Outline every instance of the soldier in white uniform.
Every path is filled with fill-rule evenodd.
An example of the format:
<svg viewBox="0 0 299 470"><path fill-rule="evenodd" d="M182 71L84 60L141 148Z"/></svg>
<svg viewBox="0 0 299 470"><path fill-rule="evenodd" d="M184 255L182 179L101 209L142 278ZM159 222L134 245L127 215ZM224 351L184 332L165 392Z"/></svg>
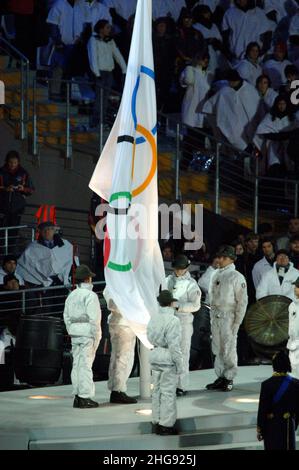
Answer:
<svg viewBox="0 0 299 470"><path fill-rule="evenodd" d="M138 402L135 398L129 396L125 393L127 390L127 381L133 368L136 339L136 336L114 302L107 287L106 287L103 293L108 308L111 312L108 318L109 331L111 343L111 354L109 368L109 373L108 388L111 392L110 401L112 403L133 404Z"/></svg>
<svg viewBox="0 0 299 470"><path fill-rule="evenodd" d="M177 417L176 394L177 380L178 376L183 370L183 365L181 347L181 334L180 321L174 314L173 304L176 300L168 290L162 290L159 295L158 300L160 307L158 313L152 315L147 327L147 335L149 340L155 348L150 351L149 359L151 364L153 385L152 400L152 416L153 430L156 434L165 435L177 434L177 430L174 427Z"/></svg>
<svg viewBox="0 0 299 470"><path fill-rule="evenodd" d="M193 330L193 314L199 310L201 305L201 291L196 281L191 276L188 270L190 262L185 255L178 255L172 265L175 273L166 278L166 284L168 289L177 300L173 305L176 310L175 315L179 318L181 326L182 334L181 348L183 356L183 373L179 375L177 390L177 395L181 396L187 393L186 389L188 385L189 365L191 341Z"/></svg>
<svg viewBox="0 0 299 470"><path fill-rule="evenodd" d="M288 332L289 336L287 347L289 351L289 356L291 364L292 370L292 375L299 379L299 276L294 283L293 282L295 298L293 302L289 306L289 328Z"/></svg>
<svg viewBox="0 0 299 470"><path fill-rule="evenodd" d="M211 309L210 313L211 319L212 345L212 350L215 356L215 361L214 366L217 377L215 382L207 385L207 389L211 390L215 389L225 391L231 391L233 387L233 380L237 373L237 365L238 361L237 352L237 336L239 328L245 315L248 302L247 289L246 281L243 275L235 269L234 261L236 260L235 249L231 246L223 246L218 253L220 269L217 269L211 280L209 293Z"/></svg>
<svg viewBox="0 0 299 470"><path fill-rule="evenodd" d="M66 300L63 316L67 331L71 337L73 362L71 377L73 388L73 393L75 397L73 405L74 408L93 408L98 407L98 403L91 399L95 394L95 388L93 378L92 366L101 337L101 310L99 300L97 294L92 291L93 286L92 279L95 276L86 265L80 265L76 271L76 280L78 287L70 294Z"/></svg>

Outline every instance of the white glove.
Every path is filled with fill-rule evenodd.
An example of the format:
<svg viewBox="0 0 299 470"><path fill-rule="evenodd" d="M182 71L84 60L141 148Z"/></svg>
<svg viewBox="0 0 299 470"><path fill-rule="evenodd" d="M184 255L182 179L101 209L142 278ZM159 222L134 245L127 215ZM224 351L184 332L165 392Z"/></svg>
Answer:
<svg viewBox="0 0 299 470"><path fill-rule="evenodd" d="M294 351L299 348L299 340L292 340L290 337L287 343L287 349L291 350L289 351Z"/></svg>

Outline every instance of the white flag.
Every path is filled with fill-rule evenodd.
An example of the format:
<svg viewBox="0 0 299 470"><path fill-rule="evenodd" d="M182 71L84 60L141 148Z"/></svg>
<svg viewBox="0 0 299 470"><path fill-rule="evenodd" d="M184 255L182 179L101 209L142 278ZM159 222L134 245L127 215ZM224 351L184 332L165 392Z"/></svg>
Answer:
<svg viewBox="0 0 299 470"><path fill-rule="evenodd" d="M146 326L152 313L156 312L159 287L164 283L165 275L162 257L158 242L158 202L157 179L157 125L155 82L152 45L152 0L138 0L124 90L118 114L89 185L92 190L106 200L114 211L107 214L107 237L104 244L105 272L106 283L111 296L121 313L129 322L132 328L145 345L149 346L146 336Z"/></svg>

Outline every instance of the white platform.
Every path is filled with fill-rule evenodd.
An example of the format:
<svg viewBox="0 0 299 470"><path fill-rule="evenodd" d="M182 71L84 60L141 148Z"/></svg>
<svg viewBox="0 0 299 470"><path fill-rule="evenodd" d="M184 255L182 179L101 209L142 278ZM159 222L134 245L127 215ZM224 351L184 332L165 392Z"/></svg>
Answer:
<svg viewBox="0 0 299 470"><path fill-rule="evenodd" d="M0 449L102 449L109 450L120 449L212 449L263 448L256 440L256 420L260 383L272 374L271 366L240 367L233 392L205 391L205 385L215 379L214 370L204 370L190 373L190 391L187 396L178 399L178 423L179 435L160 437L151 433L151 416L136 415L136 410L152 408L150 400L141 400L135 405L113 405L108 402L109 395L106 382L96 382L96 398L100 405L97 409L72 409L71 386L48 387L39 389L35 388L12 392L0 392ZM137 397L139 392L139 378L129 379L128 394ZM40 399L30 398L37 396L45 397Z"/></svg>

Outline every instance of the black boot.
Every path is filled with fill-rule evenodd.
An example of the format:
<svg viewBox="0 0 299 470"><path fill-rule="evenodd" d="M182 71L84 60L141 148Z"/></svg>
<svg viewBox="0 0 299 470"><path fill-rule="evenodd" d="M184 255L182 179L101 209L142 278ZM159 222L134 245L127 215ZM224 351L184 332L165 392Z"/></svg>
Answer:
<svg viewBox="0 0 299 470"><path fill-rule="evenodd" d="M74 408L79 408L79 396L77 395L76 394L74 400L73 405Z"/></svg>
<svg viewBox="0 0 299 470"><path fill-rule="evenodd" d="M161 435L177 435L178 433L177 429L173 427L169 427L163 426L159 424L157 426L156 434Z"/></svg>
<svg viewBox="0 0 299 470"><path fill-rule="evenodd" d="M207 385L206 388L209 390L213 390L222 389L223 384L224 380L227 380L223 377L218 377L214 382Z"/></svg>
<svg viewBox="0 0 299 470"><path fill-rule="evenodd" d="M176 391L176 396L185 396L187 393L188 392L179 388L177 388Z"/></svg>
<svg viewBox="0 0 299 470"><path fill-rule="evenodd" d="M130 404L134 404L138 402L137 401L135 398L131 397L130 397L125 393L124 392L112 391L110 397L110 403Z"/></svg>
<svg viewBox="0 0 299 470"><path fill-rule="evenodd" d="M100 405L98 403L94 401L89 398L84 398L78 397L78 408L82 408L80 409L87 408L96 408Z"/></svg>
<svg viewBox="0 0 299 470"><path fill-rule="evenodd" d="M224 381L223 381L221 390L224 391L231 391L233 388L233 381L231 380L227 380L229 379L224 378Z"/></svg>

